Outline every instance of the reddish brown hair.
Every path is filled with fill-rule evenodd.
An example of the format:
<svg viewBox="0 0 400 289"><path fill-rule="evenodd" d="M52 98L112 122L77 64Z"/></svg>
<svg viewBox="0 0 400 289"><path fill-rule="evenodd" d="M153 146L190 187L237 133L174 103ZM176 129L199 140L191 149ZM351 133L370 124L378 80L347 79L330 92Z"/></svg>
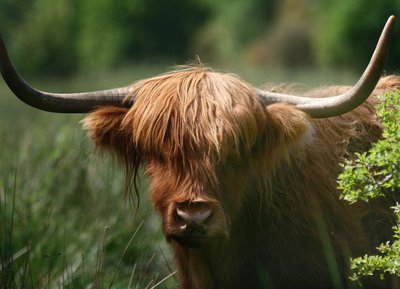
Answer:
<svg viewBox="0 0 400 289"><path fill-rule="evenodd" d="M209 234L222 235L227 238L202 249L192 249L170 239L175 254L182 288L260 288L263 273L275 287L283 288L308 286L333 287L322 241L331 243L343 280L346 284L346 257L343 252L365 253L375 246L364 232L365 221L372 211L370 206L359 205L351 208L337 199L336 178L340 170L339 161L367 148L381 135L381 127L374 110L376 99L372 97L354 111L335 118L312 120L303 112L285 104L273 104L265 107L257 96L253 87L234 75L218 73L206 68L191 67L137 82L133 87L134 104L130 109L103 107L92 113L83 122L97 145L114 151L126 167L128 184L134 183L140 165L144 163L146 173L149 177L153 203L162 218L164 231L167 236L174 224L173 216L176 204L198 199L205 200L213 206L214 222ZM380 80L373 95L400 87L400 77L390 76ZM343 86L332 86L311 91L306 95L320 97L342 93L350 88Z"/></svg>

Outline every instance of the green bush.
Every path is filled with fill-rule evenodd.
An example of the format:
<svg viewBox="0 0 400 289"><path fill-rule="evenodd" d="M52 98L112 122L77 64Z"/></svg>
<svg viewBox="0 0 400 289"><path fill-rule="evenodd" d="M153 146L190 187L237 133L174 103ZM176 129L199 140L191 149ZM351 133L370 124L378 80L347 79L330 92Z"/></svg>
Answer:
<svg viewBox="0 0 400 289"><path fill-rule="evenodd" d="M366 153L357 154L355 160L349 160L344 163L344 169L342 173L339 177L339 187L343 193L340 197L352 203L359 201L367 202L372 198L383 196L388 193L399 193L400 189L400 91L396 92L390 92L381 97L382 101L377 108L377 114L381 119L384 126L383 138L379 141ZM382 278L387 274L394 274L400 276L400 205L398 204L393 208L398 220L398 224L394 227L393 242L389 242L382 244L377 248L380 255L365 256L357 258L351 260L351 268L354 273L351 279L356 280L360 277L379 273Z"/></svg>

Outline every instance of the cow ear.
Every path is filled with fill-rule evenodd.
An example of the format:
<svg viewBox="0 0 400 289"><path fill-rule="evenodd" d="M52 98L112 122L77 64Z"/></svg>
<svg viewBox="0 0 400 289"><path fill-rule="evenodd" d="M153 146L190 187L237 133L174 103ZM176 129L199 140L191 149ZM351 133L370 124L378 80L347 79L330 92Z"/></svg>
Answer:
<svg viewBox="0 0 400 289"><path fill-rule="evenodd" d="M303 146L312 142L314 137L314 129L309 116L304 112L286 104L273 104L266 107L268 114L269 122L268 126L270 126L274 136L272 138L275 146L288 152L292 148L298 148Z"/></svg>
<svg viewBox="0 0 400 289"><path fill-rule="evenodd" d="M123 123L127 113L128 109L110 106L106 107L103 107L89 114L82 122L83 127L87 130L89 135L93 140L97 147L108 149L125 165L126 175L126 181L125 185L126 191L126 196L130 196L132 185L139 201L137 185L138 170L142 162L141 154L139 154L133 136L133 131L129 122Z"/></svg>
<svg viewBox="0 0 400 289"><path fill-rule="evenodd" d="M109 106L111 107L103 107L89 114L82 122L83 127L87 130L89 135L93 140L98 147L103 148L109 149L118 153L122 150L126 150L122 146L126 145L131 139L129 135L126 130L122 129L121 124L127 112L127 109L116 107Z"/></svg>

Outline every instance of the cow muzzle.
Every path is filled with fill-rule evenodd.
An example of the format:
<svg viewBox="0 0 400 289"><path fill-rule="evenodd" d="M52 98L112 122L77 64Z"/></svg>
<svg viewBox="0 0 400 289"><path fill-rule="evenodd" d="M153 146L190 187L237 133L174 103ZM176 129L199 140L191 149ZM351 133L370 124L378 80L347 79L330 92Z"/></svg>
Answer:
<svg viewBox="0 0 400 289"><path fill-rule="evenodd" d="M196 199L191 201L174 203L170 208L169 213L169 222L165 232L167 239L175 241L184 246L191 247L200 247L207 246L226 235L226 224L224 215L220 206L214 202L209 201L202 199Z"/></svg>

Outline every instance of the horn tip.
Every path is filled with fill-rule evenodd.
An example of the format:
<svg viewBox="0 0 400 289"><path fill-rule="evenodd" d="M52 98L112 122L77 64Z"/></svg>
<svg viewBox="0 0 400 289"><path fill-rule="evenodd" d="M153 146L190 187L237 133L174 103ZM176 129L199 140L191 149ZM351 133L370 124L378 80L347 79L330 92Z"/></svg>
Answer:
<svg viewBox="0 0 400 289"><path fill-rule="evenodd" d="M391 17L390 15L387 21L388 23L393 24L396 20L396 16L395 15L391 15Z"/></svg>

